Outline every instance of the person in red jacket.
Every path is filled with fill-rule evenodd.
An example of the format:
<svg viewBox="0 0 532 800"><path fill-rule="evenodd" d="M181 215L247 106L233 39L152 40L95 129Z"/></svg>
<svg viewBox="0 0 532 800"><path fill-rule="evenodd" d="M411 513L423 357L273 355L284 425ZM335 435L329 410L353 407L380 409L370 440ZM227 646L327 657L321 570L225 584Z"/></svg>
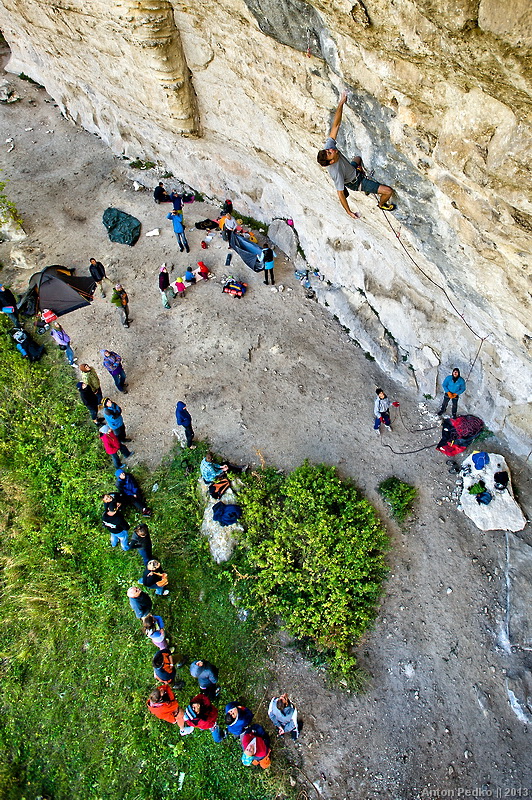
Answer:
<svg viewBox="0 0 532 800"><path fill-rule="evenodd" d="M245 766L258 765L265 770L270 766L271 762L269 755L271 751L269 745L268 737L262 726L255 724L247 728L241 735L240 739L243 750L242 758L242 762Z"/></svg>
<svg viewBox="0 0 532 800"><path fill-rule="evenodd" d="M204 730L210 730L214 741L217 743L221 742L226 736L221 731L217 723L218 711L211 703L208 697L203 694L198 694L191 700L184 713L184 727L180 732L183 736L193 732L194 728L198 728Z"/></svg>
<svg viewBox="0 0 532 800"><path fill-rule="evenodd" d="M134 452L129 450L125 444L119 441L115 433L106 424L99 429L100 438L107 454L111 455L115 468L118 469L123 465L118 455L119 450L125 459L135 454Z"/></svg>
<svg viewBox="0 0 532 800"><path fill-rule="evenodd" d="M182 730L184 723L184 713L181 709L170 686L167 685L158 687L152 691L147 702L147 706L150 712L159 719L165 720L171 724L177 724Z"/></svg>

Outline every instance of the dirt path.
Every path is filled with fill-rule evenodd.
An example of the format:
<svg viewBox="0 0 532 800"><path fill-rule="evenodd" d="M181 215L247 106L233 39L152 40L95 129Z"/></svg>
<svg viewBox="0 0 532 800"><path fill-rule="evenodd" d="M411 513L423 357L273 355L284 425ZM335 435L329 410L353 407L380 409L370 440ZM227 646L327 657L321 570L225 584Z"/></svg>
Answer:
<svg viewBox="0 0 532 800"><path fill-rule="evenodd" d="M506 620L505 537L501 532L482 534L448 502L435 503L455 485L440 455L433 449L410 455L395 455L380 443L391 443L398 452L436 442L437 430L411 436L397 419L393 432L378 439L371 428L374 387L382 384L399 401L408 428L436 425L435 416L421 413L412 395L394 388L323 309L305 298L289 264L280 259L275 273L285 292L273 292L233 256L233 270L250 284L248 295L240 301L221 294L226 248L221 241L202 252L200 231L187 232L193 253L186 261L178 251L165 206L154 205L150 192L134 193L126 162L113 157L98 139L65 121L41 89L12 78L23 101L0 109L0 148L11 195L24 218L30 244L42 252L44 264L66 264L86 273L90 255L109 265L110 278L121 281L130 295L131 328L121 328L115 308L98 296L92 306L62 318L78 358L99 367L104 391L114 396L112 381L100 366L99 349L106 347L122 354L129 380L129 395L119 398L138 458L155 466L171 445L176 400L186 398L198 437L208 437L217 451L233 461L259 463L259 452L268 463L290 469L305 459L337 465L343 475L351 476L384 513L375 489L379 481L393 473L421 488L415 521L401 530L390 524L393 545L386 594L375 629L361 646L361 660L373 677L369 691L358 698L328 689L321 675L281 641L271 648L280 686L293 694L306 722L299 744L288 744L293 758L318 788L308 788L309 796L356 800L429 797L431 791L481 790L503 797L520 785L532 793L528 730L509 707L506 677L522 667L526 653L509 653L499 644ZM163 261L174 265L174 277L202 257L217 278L193 287L166 312L162 307L156 278ZM100 217L109 204L133 214L143 223L142 236L134 249L109 242ZM10 245L0 245L4 281L23 287L30 273L9 271ZM194 204L185 208L187 226L216 212L207 204ZM522 473L518 484L523 498L531 481ZM144 233L159 226L160 237L146 238ZM530 525L520 538L530 543ZM3 142L13 136L13 152Z"/></svg>

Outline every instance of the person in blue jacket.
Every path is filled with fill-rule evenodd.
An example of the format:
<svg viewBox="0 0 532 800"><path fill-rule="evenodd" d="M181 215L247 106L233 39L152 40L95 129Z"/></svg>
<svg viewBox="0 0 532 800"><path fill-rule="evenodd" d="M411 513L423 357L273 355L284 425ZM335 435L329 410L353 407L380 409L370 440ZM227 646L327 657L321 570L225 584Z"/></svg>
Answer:
<svg viewBox="0 0 532 800"><path fill-rule="evenodd" d="M254 715L252 711L246 707L239 704L235 701L230 701L225 707L225 722L227 726L227 732L236 736L240 736L243 732L251 723Z"/></svg>
<svg viewBox="0 0 532 800"><path fill-rule="evenodd" d="M126 432L121 410L120 406L109 398L104 398L103 403L102 412L106 423L112 431L113 431L120 442L125 442L132 441L126 437Z"/></svg>
<svg viewBox="0 0 532 800"><path fill-rule="evenodd" d="M122 499L126 502L130 503L146 517L151 516L151 513L146 504L142 491L133 476L125 471L122 467L115 471L116 485Z"/></svg>
<svg viewBox="0 0 532 800"><path fill-rule="evenodd" d="M178 242L181 253L184 249L189 254L190 249L186 238L182 218L182 216L179 211L174 209L172 212L167 215L167 219L172 221L174 232Z"/></svg>
<svg viewBox="0 0 532 800"><path fill-rule="evenodd" d="M466 386L465 380L460 376L460 372L458 368L454 368L451 375L448 375L443 382L443 389L445 393L441 407L438 412L438 416L442 416L445 412L450 399L452 406L452 417L456 419L457 413L458 397L465 392Z"/></svg>
<svg viewBox="0 0 532 800"><path fill-rule="evenodd" d="M220 689L218 685L218 668L210 662L202 660L194 660L190 666L190 674L198 680L200 691L212 701L218 696Z"/></svg>
<svg viewBox="0 0 532 800"><path fill-rule="evenodd" d="M192 423L191 416L187 409L186 404L182 401L178 401L176 407L175 416L176 414L176 422L178 426L182 426L184 429L188 448L192 449L196 448L193 444L194 434Z"/></svg>

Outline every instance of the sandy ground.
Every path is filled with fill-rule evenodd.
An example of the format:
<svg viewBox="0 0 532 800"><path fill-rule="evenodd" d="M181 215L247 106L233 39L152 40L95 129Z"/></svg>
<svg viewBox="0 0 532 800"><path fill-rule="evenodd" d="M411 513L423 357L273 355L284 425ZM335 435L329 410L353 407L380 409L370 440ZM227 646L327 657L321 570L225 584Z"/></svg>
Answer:
<svg viewBox="0 0 532 800"><path fill-rule="evenodd" d="M289 264L279 258L276 279L286 287L284 293L273 292L234 255L232 270L250 285L242 301L222 294L220 285L227 249L220 239L206 251L200 250L201 231L186 231L193 251L186 260L178 251L165 206L154 205L150 192L134 193L127 163L114 157L99 139L65 121L44 91L13 77L21 102L0 108L0 152L11 195L24 218L30 244L42 252L44 264L66 264L86 274L90 255L106 263L111 280L121 280L130 296L131 328L121 328L116 309L98 295L90 307L62 318L78 359L97 366L105 393L115 396L111 379L101 367L100 348L108 348L121 353L128 376L129 394L120 398L129 435L134 439L135 457L155 466L171 446L175 401L186 398L198 437L208 437L216 451L232 461L258 464L261 456L269 463L288 470L306 459L337 465L343 475L352 477L388 519L375 489L380 481L393 474L420 487L415 519L401 529L388 522L393 545L390 555L390 574L377 623L360 648L361 661L372 676L368 692L358 697L327 688L322 676L281 639L271 650L279 687L292 693L306 722L299 744L287 743L298 779L308 778L307 796L356 800L450 796L524 796L532 793L529 733L509 706L505 680L522 667L527 653L500 643L507 625L506 542L503 532L480 533L449 501L440 501L455 485L442 456L433 449L401 456L380 445L390 443L399 453L437 441L437 431L411 435L397 418L393 433L378 438L371 428L375 385L381 385L399 401L407 428L429 427L437 418L421 412L414 397L392 385L353 343L324 309L307 299ZM162 308L156 277L163 261L173 265L175 277L202 257L217 278L193 287L167 311ZM134 248L111 243L101 222L103 210L111 204L133 214L142 222L142 237ZM31 273L10 268L10 244L0 245L3 279L22 289ZM513 468L522 499L530 488L530 477L515 458L500 448ZM212 206L194 203L184 209L187 226L216 212ZM461 409L474 411L473 398L466 398ZM148 238L143 234L158 226L161 236ZM529 526L519 537L531 544ZM4 140L14 137L13 151Z"/></svg>

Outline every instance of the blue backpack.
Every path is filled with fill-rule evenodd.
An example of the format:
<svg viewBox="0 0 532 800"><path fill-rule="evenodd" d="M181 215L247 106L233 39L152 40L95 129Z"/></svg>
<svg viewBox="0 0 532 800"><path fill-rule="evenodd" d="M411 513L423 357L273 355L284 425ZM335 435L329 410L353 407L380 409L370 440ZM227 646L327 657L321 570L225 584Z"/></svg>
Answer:
<svg viewBox="0 0 532 800"><path fill-rule="evenodd" d="M489 456L487 452L480 452L472 454L472 460L474 465L477 470L483 469L490 461Z"/></svg>

